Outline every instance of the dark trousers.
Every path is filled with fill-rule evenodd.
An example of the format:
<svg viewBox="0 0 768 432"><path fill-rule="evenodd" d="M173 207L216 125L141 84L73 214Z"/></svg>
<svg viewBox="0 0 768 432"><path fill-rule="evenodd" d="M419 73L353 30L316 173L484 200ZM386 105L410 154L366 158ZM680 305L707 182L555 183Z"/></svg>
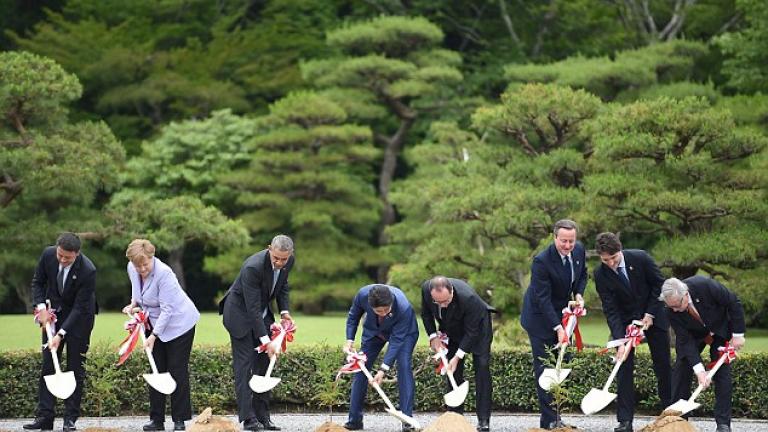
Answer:
<svg viewBox="0 0 768 432"><path fill-rule="evenodd" d="M412 362L413 350L416 344L418 336L406 339L395 361L397 373L399 409L408 416L412 415L414 403L415 381L413 374ZM351 390L350 400L349 421L353 423L363 422L363 407L369 384L367 379L362 372L355 373ZM363 335L364 340L360 348L367 356L366 367L370 370L384 346L386 341L376 337L368 339Z"/></svg>
<svg viewBox="0 0 768 432"><path fill-rule="evenodd" d="M479 420L490 421L492 400L492 384L490 370L490 349L493 337L490 313L485 321L484 319L480 324L482 328L481 334L482 340L477 342L473 351L473 366L475 374L476 415ZM447 358L449 360L454 356L459 347L460 337L452 337L449 333L449 344ZM464 361L463 359L458 362L454 375L457 385L461 385L465 381L464 376ZM462 414L464 411L463 404L456 407L448 407L447 410ZM452 391L453 389L446 375L445 381L446 391Z"/></svg>
<svg viewBox="0 0 768 432"><path fill-rule="evenodd" d="M536 389L540 412L540 428L547 429L551 423L560 419L552 405L552 395L541 387L538 383L539 378L545 369L545 364L539 359L544 358L549 358L552 349L557 342L557 336L553 330L550 337L544 339L529 333L529 339L531 346L533 358L533 369Z"/></svg>
<svg viewBox="0 0 768 432"><path fill-rule="evenodd" d="M657 383L657 390L660 400L660 406L662 410L671 404L672 384L672 373L668 331L652 326L645 332L646 338L650 351ZM618 422L633 421L635 401L634 374L634 368L635 350L633 349L618 371L617 378L617 418Z"/></svg>
<svg viewBox="0 0 768 432"><path fill-rule="evenodd" d="M731 399L732 389L732 374L730 364L723 364L714 376L712 380L715 387L715 394L714 415L716 424L730 425L731 421L731 411L732 403ZM673 390L676 400L689 398L691 394L691 386L693 374L692 365L685 359L678 357L675 364L673 374ZM712 361L718 360L720 354L717 350L717 348L724 345L725 341L721 338L716 336L710 348L710 357ZM698 344L699 351L703 350L706 344L701 340Z"/></svg>
<svg viewBox="0 0 768 432"><path fill-rule="evenodd" d="M58 348L57 355L60 362L62 357L61 352L66 349L67 355L67 370L74 372L76 383L76 388L72 395L64 401L64 419L75 421L80 417L80 408L85 382L85 368L86 354L89 348L90 333L92 328L92 323L86 334L77 334L71 331L67 334ZM53 374L55 371L51 354L47 348L42 350L42 371L38 386L38 404L35 416L50 419L55 418L55 407L56 399L46 386L43 376ZM43 343L47 343L47 335L43 333Z"/></svg>
<svg viewBox="0 0 768 432"><path fill-rule="evenodd" d="M192 413L190 394L189 367L189 361L196 327L192 327L189 331L170 341L162 342L158 337L153 346L152 354L159 372L169 372L171 376L176 382L176 390L170 395L171 411L171 417L174 422L187 420L191 419ZM159 392L149 386L150 418L153 422L161 423L165 422L166 402L166 395Z"/></svg>
<svg viewBox="0 0 768 432"><path fill-rule="evenodd" d="M265 353L258 353L254 348L261 346L260 340L250 331L244 338L237 338L230 336L233 359L233 369L238 409L238 418L241 423L255 418L262 422L270 419L269 406L271 395L271 391L263 393L254 393L249 386L249 381L253 375L264 375L269 365L269 356ZM270 322L266 326L269 330Z"/></svg>

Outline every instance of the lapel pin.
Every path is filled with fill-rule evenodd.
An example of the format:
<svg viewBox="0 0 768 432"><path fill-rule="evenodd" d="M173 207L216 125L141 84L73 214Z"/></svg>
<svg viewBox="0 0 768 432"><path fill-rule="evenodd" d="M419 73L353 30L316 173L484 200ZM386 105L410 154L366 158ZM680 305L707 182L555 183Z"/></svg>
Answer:
<svg viewBox="0 0 768 432"><path fill-rule="evenodd" d="M632 266L629 266L629 270L632 271L634 270Z"/></svg>
<svg viewBox="0 0 768 432"><path fill-rule="evenodd" d="M77 276L73 274L72 277L73 280L77 279Z"/></svg>
<svg viewBox="0 0 768 432"><path fill-rule="evenodd" d="M580 265L580 261L577 260L576 263L576 265Z"/></svg>

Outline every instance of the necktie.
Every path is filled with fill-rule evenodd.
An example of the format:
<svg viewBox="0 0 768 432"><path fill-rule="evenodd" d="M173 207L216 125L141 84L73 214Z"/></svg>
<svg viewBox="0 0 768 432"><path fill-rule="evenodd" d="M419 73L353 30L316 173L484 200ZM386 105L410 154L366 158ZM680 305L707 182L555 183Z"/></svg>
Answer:
<svg viewBox="0 0 768 432"><path fill-rule="evenodd" d="M275 290L276 283L279 277L280 271L279 269L275 269L274 271L273 269L273 279L272 288L270 292L270 297L274 292L274 288Z"/></svg>
<svg viewBox="0 0 768 432"><path fill-rule="evenodd" d="M688 314L692 317L699 323L703 326L706 327L706 325L703 321L700 315L690 304L687 309Z"/></svg>
<svg viewBox="0 0 768 432"><path fill-rule="evenodd" d="M617 274L622 283L626 286L624 287L630 288L630 282L626 273L626 271L624 267L618 267L617 270Z"/></svg>
<svg viewBox="0 0 768 432"><path fill-rule="evenodd" d="M385 316L383 316L377 315L377 320L379 327L384 322Z"/></svg>
<svg viewBox="0 0 768 432"><path fill-rule="evenodd" d="M59 294L61 295L63 294L64 286L64 267L60 267L57 277L57 286Z"/></svg>
<svg viewBox="0 0 768 432"><path fill-rule="evenodd" d="M565 256L564 259L563 264L565 272L567 276L567 278L572 285L573 281L573 271L571 263L569 256Z"/></svg>

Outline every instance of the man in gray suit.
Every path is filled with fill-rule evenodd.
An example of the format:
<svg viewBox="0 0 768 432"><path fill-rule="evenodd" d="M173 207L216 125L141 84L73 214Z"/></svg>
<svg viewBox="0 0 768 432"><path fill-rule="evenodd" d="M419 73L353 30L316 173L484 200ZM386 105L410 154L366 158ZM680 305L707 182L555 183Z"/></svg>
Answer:
<svg viewBox="0 0 768 432"><path fill-rule="evenodd" d="M271 307L271 300L276 299L282 320L293 321L289 313L289 289L287 281L291 269L294 263L293 250L293 241L285 235L276 235L268 248L249 257L244 263L237 278L219 304L219 311L223 316L223 323L230 335L233 358L233 367L238 408L238 416L244 430L281 430L270 421L269 404L271 392L254 395L247 383L253 374L264 375L268 366L270 356L279 354L280 349L269 344L265 353L257 353L256 348L270 341L269 327L275 320Z"/></svg>

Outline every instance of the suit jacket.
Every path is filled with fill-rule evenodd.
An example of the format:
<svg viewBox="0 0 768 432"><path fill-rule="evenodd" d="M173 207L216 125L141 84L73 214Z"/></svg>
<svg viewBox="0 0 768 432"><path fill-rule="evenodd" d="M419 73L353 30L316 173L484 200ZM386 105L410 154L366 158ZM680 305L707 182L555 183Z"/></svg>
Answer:
<svg viewBox="0 0 768 432"><path fill-rule="evenodd" d="M59 263L56 256L56 245L45 248L40 258L32 280L32 291L34 305L44 303L47 299L51 301L51 307L57 312L57 328L62 329L69 335L84 335L89 338L94 322L94 316L99 312L95 296L96 268L88 257L80 253L72 264L64 284L63 294L59 294L57 283L57 277L59 269Z"/></svg>
<svg viewBox="0 0 768 432"><path fill-rule="evenodd" d="M668 309L669 319L676 336L676 352L678 357L686 359L692 366L703 362L700 355L699 342L710 332L724 340L730 340L733 333L745 333L745 321L743 309L740 301L736 295L718 282L710 278L696 275L688 278L683 281L688 287L691 301L698 312L706 327L703 326L686 311L678 312Z"/></svg>
<svg viewBox="0 0 768 432"><path fill-rule="evenodd" d="M274 316L270 304L272 299L276 299L280 311L289 310L289 288L287 280L295 259L292 255L281 270L277 281L272 291L273 277L273 271L268 248L249 257L242 266L239 274L219 304L219 313L223 315L224 326L234 338L242 338L251 330L257 338L270 335L265 324L266 320L274 321ZM267 313L265 319L262 315L266 307Z"/></svg>
<svg viewBox="0 0 768 432"><path fill-rule="evenodd" d="M366 285L360 289L355 297L348 313L346 324L346 335L348 340L354 340L361 318L365 314L363 325L362 342L377 338L390 342L389 347L382 361L386 366L391 366L397 357L399 352L407 346L414 346L404 343L410 339L414 343L418 338L419 332L413 308L404 293L396 287L388 286L394 296L394 300L390 313L384 317L383 323L379 324L377 316L368 302L368 296L371 289L374 285Z"/></svg>
<svg viewBox="0 0 768 432"><path fill-rule="evenodd" d="M482 325L484 319L488 319L489 314L496 311L482 299L468 283L460 279L448 278L454 288L454 296L447 308L442 308L433 301L430 291L430 280L425 281L422 285L422 300L421 315L426 334L431 335L437 332L436 321L439 326L439 330L447 334L451 341L451 345L458 341L458 348L465 352L480 353L486 349L480 342L486 339L489 335L484 334L483 330L489 327Z"/></svg>
<svg viewBox="0 0 768 432"><path fill-rule="evenodd" d="M133 263L128 262L127 269L132 288L132 300L148 313L153 332L162 342L167 342L181 336L195 326L201 316L194 304L181 287L175 274L170 267L154 256L153 261L153 268L142 286L139 275Z"/></svg>
<svg viewBox="0 0 768 432"><path fill-rule="evenodd" d="M521 318L521 324L529 333L542 338L548 338L553 336L554 328L561 323L562 309L566 307L572 295L584 293L587 281L586 256L584 246L578 241L571 253L571 259L573 270L573 282L571 282L570 272L566 272L559 254L554 243L534 257L531 269L531 280L524 297Z"/></svg>
<svg viewBox="0 0 768 432"><path fill-rule="evenodd" d="M625 266L630 282L629 288L622 282L619 275L612 269L605 264L601 264L595 269L593 274L597 291L602 303L602 308L608 324L613 339L624 338L626 326L636 319L640 321L647 313L654 316L654 326L664 330L668 330L669 324L662 301L658 299L662 285L665 279L652 257L642 250L627 249L622 251L624 258Z"/></svg>

